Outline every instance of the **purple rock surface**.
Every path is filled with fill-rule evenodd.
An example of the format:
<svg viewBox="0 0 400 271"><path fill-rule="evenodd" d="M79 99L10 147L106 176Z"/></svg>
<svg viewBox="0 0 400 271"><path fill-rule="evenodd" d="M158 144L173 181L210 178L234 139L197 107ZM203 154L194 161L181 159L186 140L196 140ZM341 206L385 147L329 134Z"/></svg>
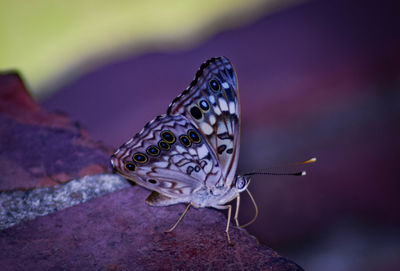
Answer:
<svg viewBox="0 0 400 271"><path fill-rule="evenodd" d="M78 123L59 113L47 112L39 107L32 99L25 88L21 79L16 73L6 73L0 75L0 191L9 191L15 189L29 189L37 187L50 186L90 174L106 172L109 168L109 151L102 143L92 140Z"/></svg>
<svg viewBox="0 0 400 271"><path fill-rule="evenodd" d="M226 218L221 212L211 209L191 209L178 227L171 233L164 233L178 218L185 206L179 205L168 207L150 207L143 202L150 192L136 186L121 190L76 206L28 222L0 232L0 264L3 271L14 270L304 270L288 259L282 257L268 247L258 244L255 238L251 236L244 230L231 225L230 232L233 246L228 245L225 233Z"/></svg>

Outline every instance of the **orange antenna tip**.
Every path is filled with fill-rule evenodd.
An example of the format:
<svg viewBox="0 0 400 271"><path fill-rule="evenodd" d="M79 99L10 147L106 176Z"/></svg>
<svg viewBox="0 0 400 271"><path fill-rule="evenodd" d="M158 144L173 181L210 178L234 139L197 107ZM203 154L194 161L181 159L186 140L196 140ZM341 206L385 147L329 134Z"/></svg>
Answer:
<svg viewBox="0 0 400 271"><path fill-rule="evenodd" d="M301 164L313 163L317 161L317 158L315 157L312 158L305 161L301 162Z"/></svg>

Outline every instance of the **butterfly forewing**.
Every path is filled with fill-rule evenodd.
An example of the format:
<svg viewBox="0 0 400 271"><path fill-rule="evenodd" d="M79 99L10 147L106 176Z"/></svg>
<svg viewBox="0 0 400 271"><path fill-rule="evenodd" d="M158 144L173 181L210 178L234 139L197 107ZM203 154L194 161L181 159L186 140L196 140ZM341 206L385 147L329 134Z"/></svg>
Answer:
<svg viewBox="0 0 400 271"><path fill-rule="evenodd" d="M205 188L215 186L223 177L219 164L212 150L202 135L192 123L183 116L169 116L165 115L159 117L148 123L142 131L116 151L112 158L113 167L121 174L126 177L151 190L155 191L172 198L181 198L183 202L189 202L188 197L195 192Z"/></svg>
<svg viewBox="0 0 400 271"><path fill-rule="evenodd" d="M224 57L210 59L201 66L193 81L186 90L173 100L168 109L167 114L176 116L182 115L192 122L204 137L219 163L224 177L217 185L221 186L230 187L236 171L239 156L240 132L240 112L239 97L236 74L230 61Z"/></svg>

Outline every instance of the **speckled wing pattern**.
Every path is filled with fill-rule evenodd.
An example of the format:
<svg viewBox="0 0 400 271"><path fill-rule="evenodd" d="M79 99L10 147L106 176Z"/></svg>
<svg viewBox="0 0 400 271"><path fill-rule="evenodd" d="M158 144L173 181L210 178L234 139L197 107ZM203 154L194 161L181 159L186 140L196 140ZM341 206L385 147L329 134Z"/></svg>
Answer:
<svg viewBox="0 0 400 271"><path fill-rule="evenodd" d="M187 89L174 99L170 105L167 112L170 115L183 115L189 119L199 130L206 139L219 161L222 173L225 178L219 185L230 186L235 175L239 157L240 141L240 109L238 87L236 74L232 65L228 59L224 57L212 58L202 64L194 79ZM206 106L202 107L205 102L209 104L210 108L205 111ZM200 112L202 114L195 114Z"/></svg>
<svg viewBox="0 0 400 271"><path fill-rule="evenodd" d="M172 199L179 199L174 202L190 202L190 196L194 193L200 191L209 191L215 188L229 188L234 178L238 160L239 144L240 110L236 75L231 64L226 57L213 58L202 64L193 81L170 105L166 115L159 116L145 125L141 132L123 145L115 152L111 159L113 167L122 175L153 191Z"/></svg>
<svg viewBox="0 0 400 271"><path fill-rule="evenodd" d="M119 173L128 178L147 188L172 198L180 197L182 198L190 196L191 194L205 186L210 181L221 179L221 171L207 144L202 135L198 133L196 128L183 116L172 116L162 115L147 124L143 130L132 139L119 148L112 158L114 168L118 169ZM166 131L174 135L174 140L165 141L162 133ZM160 153L151 155L149 151L151 147L157 147ZM198 136L198 140L191 140L188 134L193 135L195 132ZM145 161L138 161L137 154L146 156ZM135 165L130 163L136 160L134 171L125 165ZM168 143L163 150L162 146L161 142Z"/></svg>

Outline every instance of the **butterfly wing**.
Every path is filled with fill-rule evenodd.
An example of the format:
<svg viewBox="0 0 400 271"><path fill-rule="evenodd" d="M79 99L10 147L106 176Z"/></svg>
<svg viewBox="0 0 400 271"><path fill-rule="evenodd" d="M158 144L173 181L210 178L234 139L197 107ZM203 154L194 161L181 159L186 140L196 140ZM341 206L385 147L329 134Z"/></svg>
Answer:
<svg viewBox="0 0 400 271"><path fill-rule="evenodd" d="M238 87L236 74L232 65L228 59L224 57L220 57L211 59L202 64L194 79L187 89L174 99L168 109L167 114L175 116L182 115L191 121L208 143L217 159L220 165L224 179L217 185L222 185L229 188L235 176L239 156L240 132L240 109Z"/></svg>
<svg viewBox="0 0 400 271"><path fill-rule="evenodd" d="M207 187L212 186L222 178L221 170L218 163L205 139L193 124L183 116L170 116L164 115L158 117L146 125L141 132L118 149L114 154L111 159L113 167L118 173L134 181L140 185L157 192L170 198L181 199L177 202L190 202L190 196L195 192Z"/></svg>

